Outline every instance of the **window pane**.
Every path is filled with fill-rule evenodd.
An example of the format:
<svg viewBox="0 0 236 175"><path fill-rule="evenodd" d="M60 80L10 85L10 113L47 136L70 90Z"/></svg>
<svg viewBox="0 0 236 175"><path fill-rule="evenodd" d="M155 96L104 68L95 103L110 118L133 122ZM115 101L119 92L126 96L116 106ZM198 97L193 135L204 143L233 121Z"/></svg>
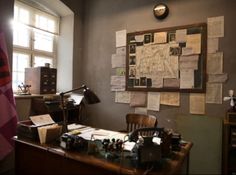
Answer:
<svg viewBox="0 0 236 175"><path fill-rule="evenodd" d="M44 16L38 15L36 15L36 27L37 27L44 30L52 32L55 32L55 21L52 20Z"/></svg>
<svg viewBox="0 0 236 175"><path fill-rule="evenodd" d="M34 49L50 52L53 52L53 35L49 34L45 32L43 32L35 31L34 34Z"/></svg>
<svg viewBox="0 0 236 175"><path fill-rule="evenodd" d="M53 64L53 59L52 58L44 57L35 56L34 61L34 67L46 66L45 65L45 63L49 63L52 68Z"/></svg>
<svg viewBox="0 0 236 175"><path fill-rule="evenodd" d="M30 56L26 54L17 53L13 53L13 90L17 90L18 85L21 85L19 84L24 83L24 75L25 69L26 67L30 67Z"/></svg>
<svg viewBox="0 0 236 175"><path fill-rule="evenodd" d="M17 6L15 6L14 9L14 21L15 21L25 24L29 24L29 10L27 10L21 7Z"/></svg>
<svg viewBox="0 0 236 175"><path fill-rule="evenodd" d="M22 25L15 23L14 22L13 38L13 44L16 45L29 48L30 44L30 33L29 29Z"/></svg>
<svg viewBox="0 0 236 175"><path fill-rule="evenodd" d="M19 10L19 22L26 23L24 24L29 24L29 11L22 8Z"/></svg>

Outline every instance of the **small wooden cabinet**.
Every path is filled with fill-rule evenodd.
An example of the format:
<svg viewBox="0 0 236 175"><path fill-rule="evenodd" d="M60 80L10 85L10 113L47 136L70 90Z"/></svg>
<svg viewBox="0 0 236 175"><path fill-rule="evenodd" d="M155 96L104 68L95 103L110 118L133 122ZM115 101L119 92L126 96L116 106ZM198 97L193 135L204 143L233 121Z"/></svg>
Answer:
<svg viewBox="0 0 236 175"><path fill-rule="evenodd" d="M31 86L30 90L32 94L55 94L56 92L56 87L57 81L56 83L57 77L57 71L55 68L41 67L36 67L34 68L26 68L25 71L25 84L31 85Z"/></svg>
<svg viewBox="0 0 236 175"><path fill-rule="evenodd" d="M236 112L227 112L226 116L223 122L223 136L222 155L222 174L228 175L229 174L236 174Z"/></svg>

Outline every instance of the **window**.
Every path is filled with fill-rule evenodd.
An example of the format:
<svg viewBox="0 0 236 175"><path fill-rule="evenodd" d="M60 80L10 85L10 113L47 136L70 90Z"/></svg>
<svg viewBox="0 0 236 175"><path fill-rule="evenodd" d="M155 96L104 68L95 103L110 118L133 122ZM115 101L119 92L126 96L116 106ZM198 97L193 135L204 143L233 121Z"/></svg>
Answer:
<svg viewBox="0 0 236 175"><path fill-rule="evenodd" d="M16 1L14 8L13 36L13 72L12 76L13 80L13 90L16 91L21 83L24 83L24 71L26 67L34 67L43 66L47 63L49 63L51 67L56 67L56 45L57 47L56 38L59 32L59 18L50 14L32 7L26 4Z"/></svg>

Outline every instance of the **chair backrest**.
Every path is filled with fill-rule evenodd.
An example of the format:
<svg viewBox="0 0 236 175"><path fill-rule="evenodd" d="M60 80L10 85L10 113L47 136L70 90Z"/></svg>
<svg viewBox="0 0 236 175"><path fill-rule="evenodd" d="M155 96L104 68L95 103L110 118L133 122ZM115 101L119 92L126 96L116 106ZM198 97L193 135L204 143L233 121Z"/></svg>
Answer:
<svg viewBox="0 0 236 175"><path fill-rule="evenodd" d="M131 114L127 114L126 117L127 128L127 132L131 132L135 130L136 129L144 127L156 127L158 122L157 121L156 117L151 115L140 114L130 113Z"/></svg>

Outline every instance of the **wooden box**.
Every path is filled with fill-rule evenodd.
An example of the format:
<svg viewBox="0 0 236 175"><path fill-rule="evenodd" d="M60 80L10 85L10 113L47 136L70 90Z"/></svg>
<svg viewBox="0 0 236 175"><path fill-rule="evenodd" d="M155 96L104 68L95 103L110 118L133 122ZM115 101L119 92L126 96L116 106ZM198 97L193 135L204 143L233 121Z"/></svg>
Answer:
<svg viewBox="0 0 236 175"><path fill-rule="evenodd" d="M21 121L17 123L17 136L20 138L26 138L36 141L40 140L39 139L38 133L37 126L34 125L31 120L24 120L26 121Z"/></svg>

